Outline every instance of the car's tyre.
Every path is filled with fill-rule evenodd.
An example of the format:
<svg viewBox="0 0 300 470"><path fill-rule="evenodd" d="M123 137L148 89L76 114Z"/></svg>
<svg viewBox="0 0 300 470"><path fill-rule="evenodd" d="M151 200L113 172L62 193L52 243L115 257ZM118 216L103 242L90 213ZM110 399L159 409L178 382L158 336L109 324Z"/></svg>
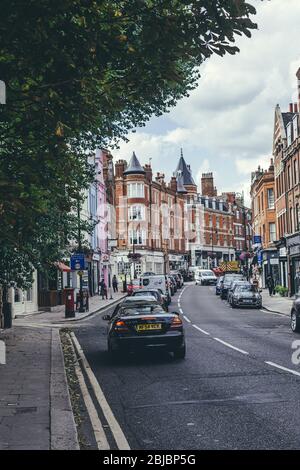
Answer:
<svg viewBox="0 0 300 470"><path fill-rule="evenodd" d="M234 309L237 307L235 303L232 301L231 303L231 307Z"/></svg>
<svg viewBox="0 0 300 470"><path fill-rule="evenodd" d="M293 310L291 314L291 328L294 333L296 333L300 332L300 320L295 310Z"/></svg>
<svg viewBox="0 0 300 470"><path fill-rule="evenodd" d="M186 347L184 343L184 346L181 347L173 351L174 359L184 359L186 355Z"/></svg>

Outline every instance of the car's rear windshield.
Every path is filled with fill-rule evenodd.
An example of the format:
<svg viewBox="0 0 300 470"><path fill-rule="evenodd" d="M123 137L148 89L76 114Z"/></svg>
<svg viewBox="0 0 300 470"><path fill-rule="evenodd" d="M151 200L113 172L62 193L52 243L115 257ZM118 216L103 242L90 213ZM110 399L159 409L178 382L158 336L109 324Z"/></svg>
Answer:
<svg viewBox="0 0 300 470"><path fill-rule="evenodd" d="M135 292L134 295L135 297L140 296L152 296L156 298L158 297L158 293L157 293L154 291L138 291L140 292Z"/></svg>
<svg viewBox="0 0 300 470"><path fill-rule="evenodd" d="M200 272L201 276L214 276L214 273L211 271L202 271L204 272Z"/></svg>
<svg viewBox="0 0 300 470"><path fill-rule="evenodd" d="M257 290L256 286L250 285L237 285L236 288L237 291L240 292L257 292Z"/></svg>
<svg viewBox="0 0 300 470"><path fill-rule="evenodd" d="M140 285L140 281L138 280L132 280L131 283L132 285L136 286Z"/></svg>
<svg viewBox="0 0 300 470"><path fill-rule="evenodd" d="M166 313L161 307L154 305L155 306L150 306L140 305L142 306L125 307L121 308L119 312L120 315L123 316L146 315L166 314Z"/></svg>

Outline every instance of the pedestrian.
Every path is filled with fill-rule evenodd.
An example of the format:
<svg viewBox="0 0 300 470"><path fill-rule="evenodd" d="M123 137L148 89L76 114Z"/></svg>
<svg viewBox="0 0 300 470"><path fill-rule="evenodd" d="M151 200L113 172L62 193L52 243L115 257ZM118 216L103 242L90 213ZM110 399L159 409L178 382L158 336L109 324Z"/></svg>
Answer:
<svg viewBox="0 0 300 470"><path fill-rule="evenodd" d="M275 287L275 283L273 278L271 274L269 274L267 278L267 285L269 290L269 294L271 297L274 293Z"/></svg>
<svg viewBox="0 0 300 470"><path fill-rule="evenodd" d="M100 295L102 296L102 300L104 300L104 296L107 300L108 296L107 298L107 289L104 279L102 279L99 285L100 289Z"/></svg>
<svg viewBox="0 0 300 470"><path fill-rule="evenodd" d="M116 277L116 275L114 275L112 281L113 290L114 292L118 292L118 281Z"/></svg>

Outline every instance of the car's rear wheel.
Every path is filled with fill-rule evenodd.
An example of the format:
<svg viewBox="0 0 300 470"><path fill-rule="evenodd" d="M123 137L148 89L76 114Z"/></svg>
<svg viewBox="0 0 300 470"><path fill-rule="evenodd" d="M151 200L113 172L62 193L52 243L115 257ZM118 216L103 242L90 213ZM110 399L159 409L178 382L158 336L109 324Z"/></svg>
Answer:
<svg viewBox="0 0 300 470"><path fill-rule="evenodd" d="M296 333L296 332L300 332L300 320L295 311L293 311L291 315L291 327L292 331Z"/></svg>
<svg viewBox="0 0 300 470"><path fill-rule="evenodd" d="M182 346L173 351L174 359L184 359L186 354L186 347L184 343L184 346Z"/></svg>

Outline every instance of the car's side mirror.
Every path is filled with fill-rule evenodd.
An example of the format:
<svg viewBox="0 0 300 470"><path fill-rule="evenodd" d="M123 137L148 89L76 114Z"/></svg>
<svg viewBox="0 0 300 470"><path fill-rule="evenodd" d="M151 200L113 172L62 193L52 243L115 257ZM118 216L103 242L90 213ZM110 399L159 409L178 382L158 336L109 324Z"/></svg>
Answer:
<svg viewBox="0 0 300 470"><path fill-rule="evenodd" d="M105 315L101 318L106 321L110 321L111 320L111 316L108 314Z"/></svg>

